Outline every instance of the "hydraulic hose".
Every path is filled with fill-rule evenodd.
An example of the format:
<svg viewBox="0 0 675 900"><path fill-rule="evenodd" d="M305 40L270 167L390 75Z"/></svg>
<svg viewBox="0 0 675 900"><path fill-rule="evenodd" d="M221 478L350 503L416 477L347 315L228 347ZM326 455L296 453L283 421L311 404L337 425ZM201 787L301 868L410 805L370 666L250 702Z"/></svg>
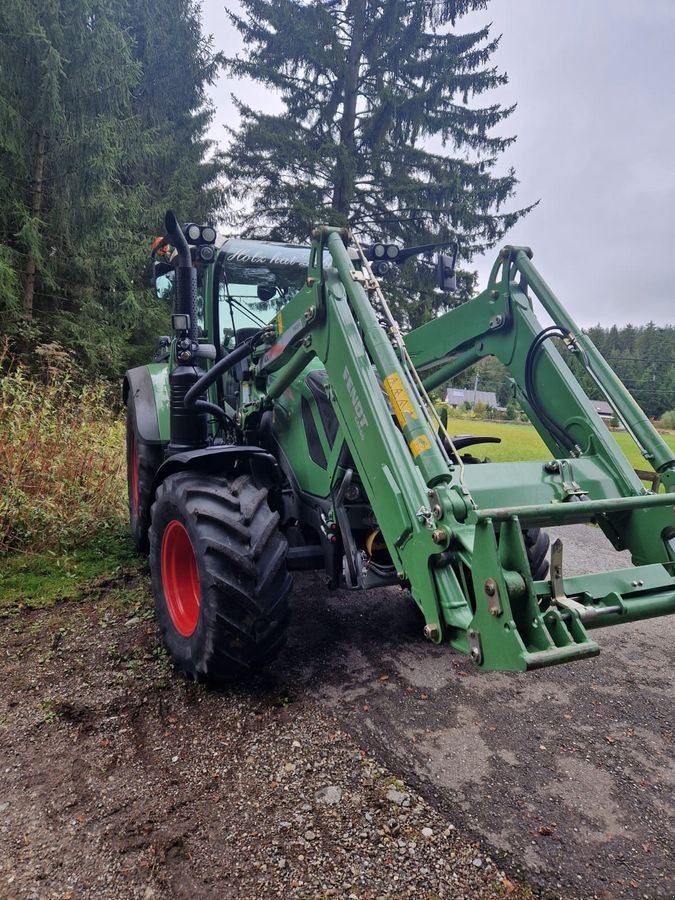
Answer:
<svg viewBox="0 0 675 900"><path fill-rule="evenodd" d="M533 375L536 356L543 343L553 337L565 338L569 336L557 326L551 326L542 330L535 338L530 347L526 358L525 369L525 392L528 400L538 418L546 425L560 445L571 451L576 450L576 443L569 433L549 416L543 408L536 393Z"/></svg>
<svg viewBox="0 0 675 900"><path fill-rule="evenodd" d="M247 357L255 346L260 340L265 331L264 328L240 344L226 356L220 360L187 391L184 398L184 405L188 407L193 406L203 392L209 387L222 375L243 359Z"/></svg>

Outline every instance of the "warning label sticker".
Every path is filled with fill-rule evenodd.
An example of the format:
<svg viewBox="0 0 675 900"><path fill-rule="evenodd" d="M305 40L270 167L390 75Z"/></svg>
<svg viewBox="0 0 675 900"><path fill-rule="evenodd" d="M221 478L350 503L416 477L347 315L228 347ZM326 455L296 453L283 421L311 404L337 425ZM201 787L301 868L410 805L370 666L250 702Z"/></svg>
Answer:
<svg viewBox="0 0 675 900"><path fill-rule="evenodd" d="M406 423L406 415L413 419L417 419L417 416L409 396L398 374L393 373L383 379L383 386L390 400L395 415L400 426L404 427Z"/></svg>
<svg viewBox="0 0 675 900"><path fill-rule="evenodd" d="M416 457L432 447L428 437L425 435L421 435L414 439L409 444L413 457Z"/></svg>

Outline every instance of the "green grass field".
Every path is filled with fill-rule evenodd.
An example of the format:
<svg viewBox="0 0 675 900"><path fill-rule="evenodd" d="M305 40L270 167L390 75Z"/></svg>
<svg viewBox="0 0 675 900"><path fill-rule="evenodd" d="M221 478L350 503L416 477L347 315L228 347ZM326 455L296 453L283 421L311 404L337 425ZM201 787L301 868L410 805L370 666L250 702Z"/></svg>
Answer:
<svg viewBox="0 0 675 900"><path fill-rule="evenodd" d="M491 435L501 437L502 443L498 445L487 445L476 447L474 451L479 456L485 455L495 462L523 460L548 460L551 455L534 428L530 425L462 419L450 419L448 425L449 434L474 434L480 436ZM632 466L638 469L650 468L630 436L624 432L610 432ZM665 442L675 451L675 435L662 435Z"/></svg>

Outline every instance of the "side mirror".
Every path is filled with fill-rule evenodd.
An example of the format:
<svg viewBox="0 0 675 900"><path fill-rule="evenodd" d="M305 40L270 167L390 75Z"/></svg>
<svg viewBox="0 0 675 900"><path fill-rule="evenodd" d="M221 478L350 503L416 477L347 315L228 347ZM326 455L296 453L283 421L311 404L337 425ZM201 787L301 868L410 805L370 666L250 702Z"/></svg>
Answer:
<svg viewBox="0 0 675 900"><path fill-rule="evenodd" d="M453 252L452 256L445 254L439 254L437 264L437 286L444 291L453 292L457 290L456 265L458 250L458 243L453 244Z"/></svg>
<svg viewBox="0 0 675 900"><path fill-rule="evenodd" d="M257 286L257 295L258 299L262 301L267 303L273 299L277 292L277 288L275 286L264 284L262 284Z"/></svg>
<svg viewBox="0 0 675 900"><path fill-rule="evenodd" d="M153 265L153 270L152 281L155 293L158 299L164 299L169 295L173 287L174 275L175 270L173 266L167 263L155 261Z"/></svg>

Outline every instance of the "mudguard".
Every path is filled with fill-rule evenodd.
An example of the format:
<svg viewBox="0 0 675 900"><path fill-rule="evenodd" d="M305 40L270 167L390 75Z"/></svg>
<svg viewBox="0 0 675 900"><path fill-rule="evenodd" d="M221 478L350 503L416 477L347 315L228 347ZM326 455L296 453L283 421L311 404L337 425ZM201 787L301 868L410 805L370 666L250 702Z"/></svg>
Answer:
<svg viewBox="0 0 675 900"><path fill-rule="evenodd" d="M269 487L279 486L281 479L281 473L276 460L268 451L260 447L237 445L222 445L170 455L157 471L152 488L153 496L159 484L169 476L178 472L187 470L216 474L231 475L238 461L245 460L254 472L266 481Z"/></svg>
<svg viewBox="0 0 675 900"><path fill-rule="evenodd" d="M124 377L122 393L125 406L128 404L129 398L133 396L139 437L146 443L157 444L167 444L170 438L168 366L164 363L154 363L127 370Z"/></svg>

